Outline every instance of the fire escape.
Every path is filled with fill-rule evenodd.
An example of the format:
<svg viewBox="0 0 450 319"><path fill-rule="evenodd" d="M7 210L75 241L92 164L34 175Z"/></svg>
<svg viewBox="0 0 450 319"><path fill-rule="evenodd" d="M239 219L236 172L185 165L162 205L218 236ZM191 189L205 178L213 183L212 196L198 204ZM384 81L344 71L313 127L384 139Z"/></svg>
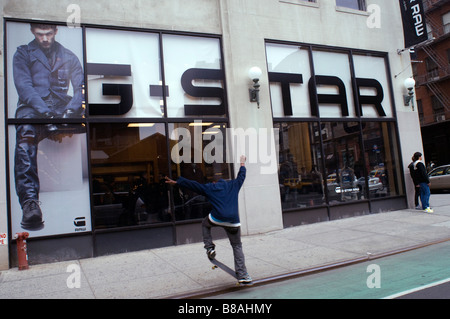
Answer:
<svg viewBox="0 0 450 319"><path fill-rule="evenodd" d="M430 36L429 40L416 46L416 49L423 50L427 57L436 65L432 70L428 70L426 74L417 76L416 78L417 86L425 85L443 107L446 111L450 111L450 98L448 92L444 92L440 87L439 83L450 78L450 66L447 60L436 52L434 46L437 42L446 41L450 38L450 30L444 30L443 23L436 22L436 17L430 14L433 9L440 6L449 0L423 0L428 31ZM444 114L436 114L435 121L440 121L445 120L445 111Z"/></svg>

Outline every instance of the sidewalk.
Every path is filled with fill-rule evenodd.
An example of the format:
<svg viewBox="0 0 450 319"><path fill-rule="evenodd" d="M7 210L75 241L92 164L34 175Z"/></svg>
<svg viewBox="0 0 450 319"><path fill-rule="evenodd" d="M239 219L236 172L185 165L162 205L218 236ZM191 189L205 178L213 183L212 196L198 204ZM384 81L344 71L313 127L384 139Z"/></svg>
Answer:
<svg viewBox="0 0 450 319"><path fill-rule="evenodd" d="M19 298L82 298L89 299L128 298L166 298L197 297L204 293L234 287L236 281L220 269L212 270L201 243L190 244L109 256L32 266L28 270L20 271L16 268L0 272L0 299ZM431 197L431 203L435 213L429 214L419 210L409 209L369 215L290 228L259 235L246 236L242 238L247 267L256 285L289 274L300 274L315 270L369 259L450 239L450 194L438 194ZM232 251L227 239L216 240L217 259L233 267ZM67 282L72 283L77 282L71 280L77 273L81 275L80 288L68 288Z"/></svg>

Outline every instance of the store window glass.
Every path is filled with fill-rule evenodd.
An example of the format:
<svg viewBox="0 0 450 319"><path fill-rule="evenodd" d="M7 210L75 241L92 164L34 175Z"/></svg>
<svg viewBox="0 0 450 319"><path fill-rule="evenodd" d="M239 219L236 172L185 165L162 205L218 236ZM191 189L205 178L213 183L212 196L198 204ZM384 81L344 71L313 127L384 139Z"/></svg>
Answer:
<svg viewBox="0 0 450 319"><path fill-rule="evenodd" d="M355 111L351 82L352 84L352 78L348 52L342 51L328 51L315 49L313 54L315 77L315 86L312 87L311 94L317 95L317 103L315 98L310 98L311 107L313 115L319 116L323 118L327 117L332 118L358 117Z"/></svg>
<svg viewBox="0 0 450 319"><path fill-rule="evenodd" d="M162 89L162 80L160 62L160 56L159 35L152 33L86 28L86 35L87 70L88 78L87 86L89 91L89 115L107 117L146 117L161 118L165 113L164 109Z"/></svg>
<svg viewBox="0 0 450 319"><path fill-rule="evenodd" d="M320 134L318 123L281 122L274 124L276 129L279 129L279 182L282 205L283 210L321 205L325 203L323 177L321 170Z"/></svg>
<svg viewBox="0 0 450 319"><path fill-rule="evenodd" d="M376 56L368 54L354 54L353 58L357 87L358 98L360 105L360 115L365 118L378 118L383 117L390 118L394 118L393 104L391 101L390 87L388 77L388 70L385 57Z"/></svg>
<svg viewBox="0 0 450 319"><path fill-rule="evenodd" d="M216 38L172 35L163 35L164 66L165 78L166 84L168 88L167 101L167 109L168 117L188 117L192 116L197 118L215 116L222 117L226 115L224 87L224 74L222 67L220 40Z"/></svg>
<svg viewBox="0 0 450 319"><path fill-rule="evenodd" d="M311 112L308 87L307 82L311 76L311 72L309 64L309 52L307 47L267 43L266 46L266 51L269 76L270 88L273 117L283 117L287 116L302 117L311 117Z"/></svg>
<svg viewBox="0 0 450 319"><path fill-rule="evenodd" d="M169 174L167 144L164 124L156 123L99 123L90 125L90 150L94 216L96 229L150 224L161 222L171 221L168 190L163 177Z"/></svg>
<svg viewBox="0 0 450 319"><path fill-rule="evenodd" d="M353 9L360 10L366 10L365 0L336 0L336 5L339 6Z"/></svg>
<svg viewBox="0 0 450 319"><path fill-rule="evenodd" d="M398 151L399 147L397 144L397 136L393 123L385 122L368 122L363 124L363 139L368 176L368 188L370 197L390 196L401 195L404 193L401 185L401 172L398 166L400 162Z"/></svg>
<svg viewBox="0 0 450 319"><path fill-rule="evenodd" d="M176 179L179 175L202 184L215 182L220 179L228 180L232 178L229 165L226 161L226 125L222 123L202 122L197 121L190 123L169 123L170 149L172 177ZM209 213L212 207L204 196L187 189L175 186L173 191L174 197L174 210L176 220L185 220L203 218Z"/></svg>
<svg viewBox="0 0 450 319"><path fill-rule="evenodd" d="M325 162L325 169L328 199L330 204L343 202L355 201L365 196L359 185L361 182L360 178L364 176L364 162L361 154L359 122L323 122L322 134Z"/></svg>

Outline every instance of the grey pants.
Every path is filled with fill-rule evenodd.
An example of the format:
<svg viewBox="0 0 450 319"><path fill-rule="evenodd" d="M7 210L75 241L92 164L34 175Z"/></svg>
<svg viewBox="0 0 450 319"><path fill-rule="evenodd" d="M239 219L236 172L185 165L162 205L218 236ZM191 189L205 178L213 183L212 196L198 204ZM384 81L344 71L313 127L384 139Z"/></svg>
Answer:
<svg viewBox="0 0 450 319"><path fill-rule="evenodd" d="M225 231L228 237L233 250L235 271L238 279L243 278L247 276L247 270L245 264L245 259L242 247L240 227L227 227L221 226L211 223L208 216L203 219L202 225L202 231L205 250L206 249L215 247L212 240L211 229L213 227L222 227Z"/></svg>

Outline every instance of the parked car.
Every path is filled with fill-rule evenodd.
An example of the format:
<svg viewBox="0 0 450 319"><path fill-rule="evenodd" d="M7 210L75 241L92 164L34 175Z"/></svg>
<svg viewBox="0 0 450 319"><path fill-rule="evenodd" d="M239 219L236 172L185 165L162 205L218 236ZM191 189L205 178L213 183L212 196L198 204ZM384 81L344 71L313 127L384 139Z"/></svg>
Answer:
<svg viewBox="0 0 450 319"><path fill-rule="evenodd" d="M384 186L381 182L379 177L369 177L368 183L369 189L370 192L373 193L384 190ZM364 192L366 186L365 181L365 177L361 177L357 180L357 184L359 188L361 193L365 193Z"/></svg>
<svg viewBox="0 0 450 319"><path fill-rule="evenodd" d="M360 191L360 189L357 184L357 180L355 176L353 176L354 180L350 180L346 178L344 181L338 183L337 181L327 182L328 195L330 199L334 200L338 200L342 201L347 200L350 198L356 198Z"/></svg>
<svg viewBox="0 0 450 319"><path fill-rule="evenodd" d="M450 164L446 165L440 166L436 168L429 172L430 184L430 189L433 190L450 190Z"/></svg>

